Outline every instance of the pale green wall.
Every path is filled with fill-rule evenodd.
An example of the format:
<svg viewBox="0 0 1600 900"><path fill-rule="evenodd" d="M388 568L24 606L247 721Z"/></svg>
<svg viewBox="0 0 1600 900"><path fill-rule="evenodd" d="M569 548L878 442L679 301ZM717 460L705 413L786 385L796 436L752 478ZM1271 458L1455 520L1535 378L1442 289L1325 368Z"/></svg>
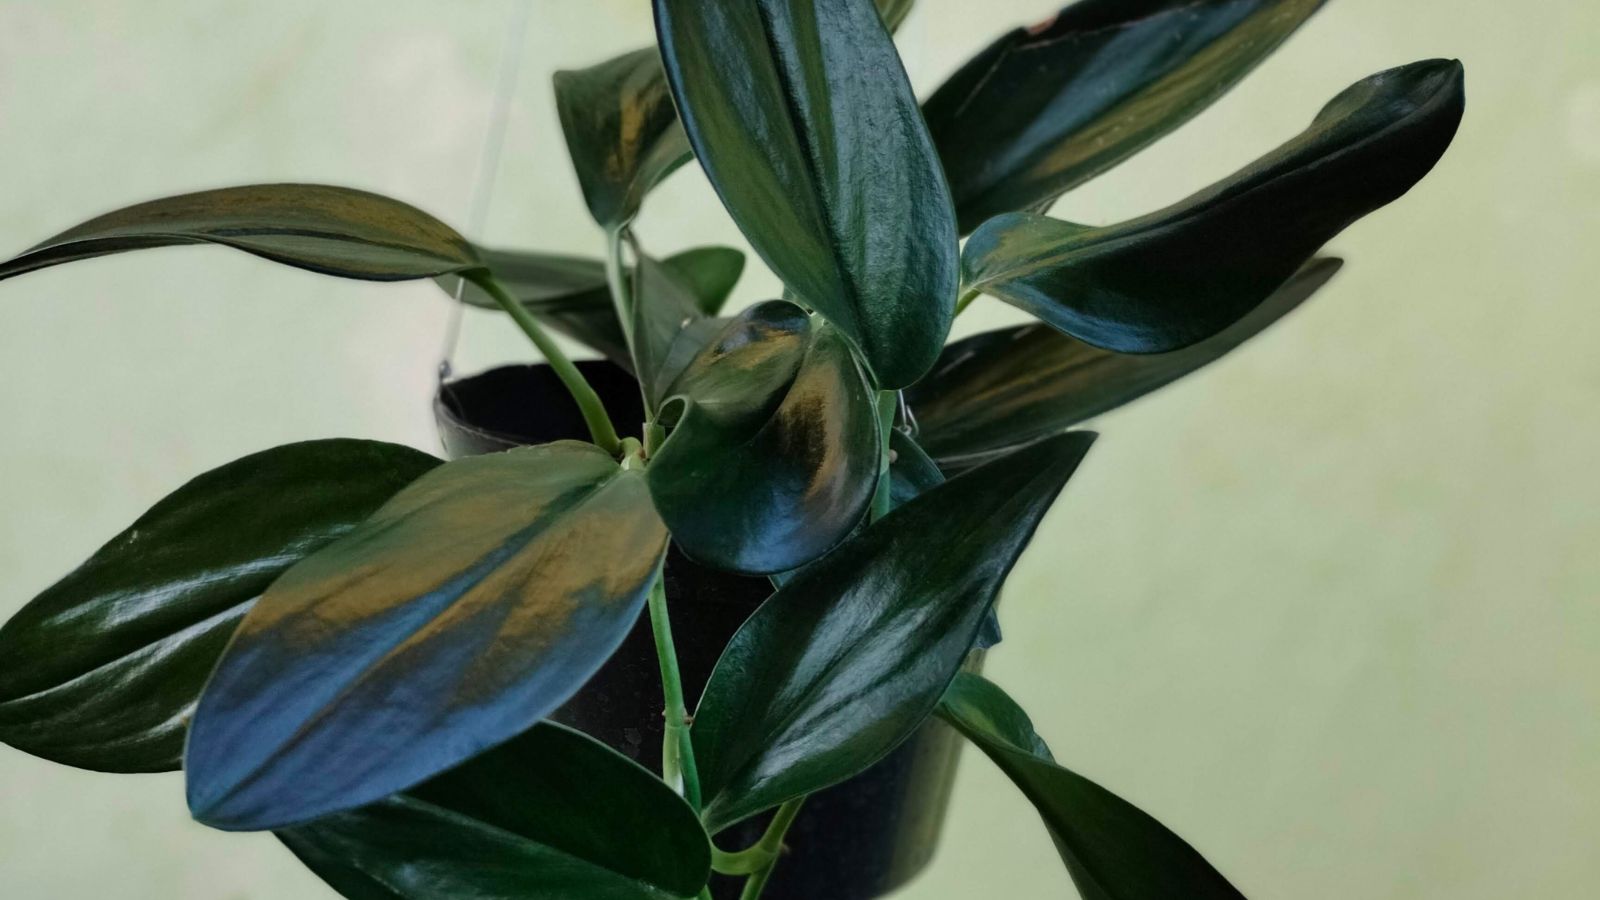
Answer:
<svg viewBox="0 0 1600 900"><path fill-rule="evenodd" d="M1600 476L1600 331L1593 290L1600 279L1600 7L1591 0L1331 0L1327 10L1229 98L1158 147L1059 204L1058 215L1097 223L1152 210L1223 175L1298 131L1327 97L1368 72L1427 56L1460 55L1469 68L1469 110L1456 147L1415 194L1334 242L1351 263L1325 295L1223 365L1099 422L1104 436L1014 574L1003 602L1008 639L990 672L1029 708L1060 759L1159 815L1257 898L1575 898L1600 892ZM504 2L227 2L0 2L0 253L9 253L99 210L170 192L256 180L323 180L382 190L461 222L507 16ZM9 614L190 474L257 449L302 438L348 435L435 446L426 403L447 306L430 286L376 286L323 279L221 251L176 248L72 266L0 284L0 615ZM311 898L327 893L268 837L221 835L187 821L178 776L112 777L67 770L0 747L0 895L9 898ZM538 0L487 239L585 253L598 245L567 166L547 86L553 68L590 63L651 38L643 0ZM940 861L904 898L1049 898L1071 892L1033 813L981 757L968 756ZM922 90L1005 25L1048 15L1056 0L924 0L900 42ZM642 233L653 249L734 236L699 173L689 166L651 203ZM503 320L470 318L462 367L524 356L523 342ZM987 301L961 322L963 332L1014 319ZM773 290L764 277L746 281L746 300Z"/></svg>

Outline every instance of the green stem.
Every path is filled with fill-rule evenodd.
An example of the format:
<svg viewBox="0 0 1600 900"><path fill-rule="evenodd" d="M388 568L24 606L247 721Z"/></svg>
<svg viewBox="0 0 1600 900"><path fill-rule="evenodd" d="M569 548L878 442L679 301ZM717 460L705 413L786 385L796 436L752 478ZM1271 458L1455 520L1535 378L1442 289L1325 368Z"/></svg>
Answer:
<svg viewBox="0 0 1600 900"><path fill-rule="evenodd" d="M802 797L789 801L780 806L756 847L770 856L764 866L750 875L741 894L741 900L758 900L762 893L777 863L782 850L784 837L798 814L806 798Z"/></svg>
<svg viewBox="0 0 1600 900"><path fill-rule="evenodd" d="M892 481L890 472L891 456L890 438L894 421L899 405L899 394L894 391L880 391L877 398L878 420L881 447L877 488L873 500L871 512L871 521L877 521L890 511L892 496Z"/></svg>
<svg viewBox="0 0 1600 900"><path fill-rule="evenodd" d="M772 863L775 858L774 854L757 845L738 852L727 852L713 845L712 850L712 867L714 871L727 875L751 875Z"/></svg>
<svg viewBox="0 0 1600 900"><path fill-rule="evenodd" d="M576 402L587 425L594 443L613 456L619 455L621 447L617 433L599 396L577 368L525 307L518 301L486 270L477 270L466 274L467 278L486 292L500 305L533 342Z"/></svg>
<svg viewBox="0 0 1600 900"><path fill-rule="evenodd" d="M700 788L687 719L687 712L667 607L663 575L659 573L647 599L662 681L665 705L665 729L662 752L662 778L670 786L679 791L697 812L701 806Z"/></svg>
<svg viewBox="0 0 1600 900"><path fill-rule="evenodd" d="M605 259L605 267L608 286L617 318L631 356L634 356L633 311L634 299L624 269L623 251L626 238L626 232L624 226L606 230L607 252Z"/></svg>
<svg viewBox="0 0 1600 900"><path fill-rule="evenodd" d="M981 295L981 291L976 289L968 289L961 294L955 306L955 315L958 316L975 300Z"/></svg>

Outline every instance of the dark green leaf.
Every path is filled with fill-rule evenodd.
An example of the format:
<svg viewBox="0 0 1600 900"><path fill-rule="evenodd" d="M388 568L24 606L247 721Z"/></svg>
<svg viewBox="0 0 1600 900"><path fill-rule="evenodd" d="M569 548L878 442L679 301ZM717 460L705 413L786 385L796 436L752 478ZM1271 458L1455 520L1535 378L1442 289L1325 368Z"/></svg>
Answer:
<svg viewBox="0 0 1600 900"><path fill-rule="evenodd" d="M913 439L896 429L891 434L891 447L894 457L891 463L891 508L896 508L944 482L945 476L933 459L929 457ZM986 615L974 645L974 649L988 649L999 643L1002 637L996 609L992 607Z"/></svg>
<svg viewBox="0 0 1600 900"><path fill-rule="evenodd" d="M634 372L645 389L646 410L653 418L668 386L660 380L678 336L693 322L704 317L698 301L687 284L663 265L646 256L640 256L635 269L634 283L636 287L633 303Z"/></svg>
<svg viewBox="0 0 1600 900"><path fill-rule="evenodd" d="M939 714L964 734L1000 767L1034 804L1046 824L1073 879L1085 900L1168 900L1179 897L1200 900L1242 900L1242 895L1192 847L1156 820L1105 789L1055 764L1025 713L997 687L974 674L958 674L940 704Z"/></svg>
<svg viewBox="0 0 1600 900"><path fill-rule="evenodd" d="M478 251L485 264L502 284L546 325L589 346L631 371L633 365L607 285L604 264L598 259L523 251L507 251L482 248ZM706 315L713 315L727 299L742 272L745 258L740 251L725 247L705 247L683 251L659 262L689 288L698 306ZM479 287L456 276L445 276L435 280L444 291L454 296L459 288L465 303L481 308L499 310L499 305Z"/></svg>
<svg viewBox="0 0 1600 900"><path fill-rule="evenodd" d="M1264 302L1220 334L1179 350L1161 354L1124 354L1095 348L1041 324L987 332L949 345L930 375L907 392L919 425L918 440L943 465L962 468L1082 422L1138 398L1218 359L1298 306L1326 284L1343 264L1336 258L1318 258L1309 263Z"/></svg>
<svg viewBox="0 0 1600 900"><path fill-rule="evenodd" d="M585 69L555 72L554 79L556 103L567 145L591 214L604 229L611 230L625 225L637 215L646 192L693 155L679 123L663 75L658 51L651 46Z"/></svg>
<svg viewBox="0 0 1600 900"><path fill-rule="evenodd" d="M697 299L701 314L714 317L721 311L742 273L745 265L744 253L732 248L712 246L684 251L667 258L662 262L683 280Z"/></svg>
<svg viewBox="0 0 1600 900"><path fill-rule="evenodd" d="M90 220L43 242L0 266L0 279L71 261L138 249L185 244L215 244L232 247L281 263L326 274L368 280L387 281L417 279L481 267L473 247L453 229L424 212L399 201L354 189L308 184L268 184L221 189L176 196L131 206Z"/></svg>
<svg viewBox="0 0 1600 900"><path fill-rule="evenodd" d="M996 214L1044 208L1063 193L1118 164L1199 113L1235 85L1321 6L1325 0L1081 0L1034 27L1013 29L964 65L929 98L923 110L950 182L962 233L968 233Z"/></svg>
<svg viewBox="0 0 1600 900"><path fill-rule="evenodd" d="M657 48L649 46L584 69L557 71L554 77L556 104L569 151L591 214L608 231L634 220L648 191L694 155L675 112ZM891 31L901 23L912 8L914 0L876 0L879 10Z"/></svg>
<svg viewBox="0 0 1600 900"><path fill-rule="evenodd" d="M891 431L890 442L892 456L890 469L891 489L891 508L897 508L919 495L943 483L946 479L936 464L913 439L897 429Z"/></svg>
<svg viewBox="0 0 1600 900"><path fill-rule="evenodd" d="M753 575L790 570L819 556L844 538L865 513L875 487L880 445L871 390L845 342L828 326L816 324L798 306L773 300L745 310L710 341L663 394L682 401L683 413L647 470L652 495L675 540L688 555L711 565Z"/></svg>
<svg viewBox="0 0 1600 900"><path fill-rule="evenodd" d="M324 440L289 445L251 455L197 477L161 501L69 575L27 604L0 631L0 740L29 753L69 765L117 773L179 769L186 720L228 638L251 605L284 570L348 532L409 483L440 463L434 457L402 446L360 440Z"/></svg>
<svg viewBox="0 0 1600 900"><path fill-rule="evenodd" d="M942 171L890 37L870 4L855 0L655 0L656 22L669 82L695 152L727 208L760 255L804 304L822 313L861 349L881 388L892 389L912 382L932 364L947 334L953 313L958 272L954 216Z"/></svg>
<svg viewBox="0 0 1600 900"><path fill-rule="evenodd" d="M632 626L664 552L666 531L652 509L642 476L591 445L563 442L452 462L420 478L348 535L295 566L278 579L245 618L202 695L191 727L185 760L190 808L198 820L228 830L278 828L376 801L436 774L532 725L567 699L608 657Z"/></svg>
<svg viewBox="0 0 1600 900"><path fill-rule="evenodd" d="M1401 196L1436 163L1452 139L1464 108L1463 71L1458 62L1435 59L1384 72L1357 83L1328 104L1306 132L1228 179L1168 209L1115 226L1088 228L1027 213L1005 214L989 221L970 238L963 259L968 289L984 291L1031 312L1058 329L1092 345L1125 352L1163 352L1182 348L1220 332L1261 303L1330 239L1360 217Z"/></svg>
<svg viewBox="0 0 1600 900"><path fill-rule="evenodd" d="M1051 438L927 491L789 580L735 635L715 668L697 710L692 731L706 805L702 817L713 832L784 801L835 784L867 768L907 737L928 716L971 648L985 614L1038 523L1094 439L1092 433L1076 432Z"/></svg>
<svg viewBox="0 0 1600 900"><path fill-rule="evenodd" d="M587 900L657 900L695 895L708 880L710 860L709 842L692 809L658 778L589 737L553 724L539 724L526 733L404 793L370 806L279 832L280 839L316 873L348 898L380 900L583 898Z"/></svg>

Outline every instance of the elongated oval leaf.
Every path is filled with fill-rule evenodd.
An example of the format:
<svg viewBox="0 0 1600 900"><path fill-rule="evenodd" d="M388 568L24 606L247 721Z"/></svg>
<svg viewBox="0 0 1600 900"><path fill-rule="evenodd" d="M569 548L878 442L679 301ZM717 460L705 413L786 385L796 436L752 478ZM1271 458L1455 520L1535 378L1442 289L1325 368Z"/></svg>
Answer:
<svg viewBox="0 0 1600 900"><path fill-rule="evenodd" d="M665 444L652 459L646 472L655 504L680 547L699 562L749 574L769 574L793 569L821 555L843 539L864 515L875 487L879 448L872 391L843 340L828 326L816 326L800 308L781 300L755 305L730 322L699 354L664 393L686 406Z"/></svg>
<svg viewBox="0 0 1600 900"><path fill-rule="evenodd" d="M692 731L706 805L701 816L712 832L784 801L835 784L867 768L908 736L932 711L967 654L1000 587L1042 517L1091 444L1093 434L1078 432L1049 439L926 491L794 577L755 612L726 648L699 703Z"/></svg>
<svg viewBox="0 0 1600 900"><path fill-rule="evenodd" d="M220 189L176 196L134 205L90 220L49 239L0 265L0 279L71 261L137 249L186 244L214 244L232 247L284 264L335 276L380 281L417 279L473 269L482 265L471 245L453 229L428 214L400 201L354 189L312 184L265 184Z"/></svg>
<svg viewBox="0 0 1600 900"><path fill-rule="evenodd" d="M646 193L694 155L675 112L659 52L654 46L627 53L588 68L555 72L554 81L557 107L568 149L590 212L603 229L611 230L627 224L637 216ZM876 0L886 26L893 32L909 13L915 0Z"/></svg>
<svg viewBox="0 0 1600 900"><path fill-rule="evenodd" d="M603 261L598 259L527 251L513 251L478 248L485 265L508 290L544 324L588 346L631 371L633 363L609 293ZM688 289L703 315L714 315L726 301L743 271L745 254L733 248L713 246L695 248L666 257L659 264ZM462 301L480 308L500 310L498 303L478 286L453 274L436 279L436 283L453 298L459 289Z"/></svg>
<svg viewBox="0 0 1600 900"><path fill-rule="evenodd" d="M179 768L187 719L207 678L239 621L273 580L301 559L343 536L399 491L441 461L405 446L358 440L322 440L289 445L254 454L201 475L169 495L71 573L26 605L0 631L0 740L26 752L69 765L111 772L167 771Z"/></svg>
<svg viewBox="0 0 1600 900"><path fill-rule="evenodd" d="M279 832L278 837L315 872L348 898L380 900L583 898L587 900L659 900L696 895L709 877L710 844L692 809L657 777L591 738L557 725L541 723L526 733L404 793L370 806Z"/></svg>
<svg viewBox="0 0 1600 900"><path fill-rule="evenodd" d="M1004 215L987 222L968 242L963 261L969 289L982 290L1030 312L1056 328L1093 346L1126 352L1164 352L1184 347L1219 333L1266 299L1327 241L1362 216L1403 195L1436 163L1451 141L1464 110L1463 72L1459 62L1434 59L1383 72L1348 88L1326 106L1306 132L1230 178L1170 208L1119 225L1092 229L1022 212Z"/></svg>
<svg viewBox="0 0 1600 900"><path fill-rule="evenodd" d="M447 463L412 484L350 534L295 566L278 579L245 618L202 695L192 724L185 758L190 809L204 823L230 830L276 828L366 804L408 787L522 731L566 700L604 662L632 626L663 553L666 537L638 470L625 470L600 449L572 441Z"/></svg>
<svg viewBox="0 0 1600 900"><path fill-rule="evenodd" d="M919 495L943 483L947 479L936 462L925 453L916 441L898 430L891 432L891 508L897 508ZM974 643L974 649L983 650L989 649L1001 642L1002 636L996 608L992 605L986 615Z"/></svg>
<svg viewBox="0 0 1600 900"><path fill-rule="evenodd" d="M591 213L601 226L609 230L624 226L636 216L647 191L693 155L679 122L663 75L658 51L652 47L628 53L586 69L559 71L554 76L556 103L568 149Z"/></svg>
<svg viewBox="0 0 1600 900"><path fill-rule="evenodd" d="M637 287L633 301L633 349L635 373L644 389L647 410L652 420L669 385L662 381L664 371L669 377L670 355L679 335L695 321L704 317L699 303L688 284L663 265L643 255L635 267L633 282Z"/></svg>
<svg viewBox="0 0 1600 900"><path fill-rule="evenodd" d="M896 388L915 381L935 359L950 328L958 273L954 216L944 178L893 43L873 6L862 0L655 0L657 28L669 82L691 143L717 193L759 254L806 305L822 313L858 346L881 387Z"/></svg>
<svg viewBox="0 0 1600 900"><path fill-rule="evenodd" d="M1152 817L1094 783L1055 764L1045 743L1039 738L1025 713L1000 689L977 675L959 673L940 703L939 714L972 741L1012 779L1039 811L1073 880L1085 900L1168 900L1179 897L1201 900L1242 900L1243 896L1192 847Z"/></svg>
<svg viewBox="0 0 1600 900"><path fill-rule="evenodd" d="M1096 348L1039 323L984 333L949 345L930 375L907 392L919 424L918 441L944 466L961 469L1085 421L1145 395L1220 358L1297 307L1327 283L1343 264L1337 258L1319 258L1306 265L1272 296L1223 332L1185 348L1161 354L1125 354Z"/></svg>
<svg viewBox="0 0 1600 900"><path fill-rule="evenodd" d="M962 233L970 232L994 215L1046 206L1067 191L1118 164L1199 113L1235 85L1324 4L1325 0L1080 0L1039 25L1010 31L964 65L928 99L923 110L951 185Z"/></svg>

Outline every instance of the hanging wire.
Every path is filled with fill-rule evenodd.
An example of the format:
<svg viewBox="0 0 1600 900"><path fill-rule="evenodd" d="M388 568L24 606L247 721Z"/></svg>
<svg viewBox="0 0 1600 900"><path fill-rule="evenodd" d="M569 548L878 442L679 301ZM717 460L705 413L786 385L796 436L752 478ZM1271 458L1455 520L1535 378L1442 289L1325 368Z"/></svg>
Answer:
<svg viewBox="0 0 1600 900"><path fill-rule="evenodd" d="M531 14L532 0L511 0L497 80L482 148L473 174L466 233L472 240L480 239L485 226L505 141L511 103L517 83ZM463 295L467 279L458 279L437 369L438 378L441 385L452 375L452 358L459 342L464 312Z"/></svg>

